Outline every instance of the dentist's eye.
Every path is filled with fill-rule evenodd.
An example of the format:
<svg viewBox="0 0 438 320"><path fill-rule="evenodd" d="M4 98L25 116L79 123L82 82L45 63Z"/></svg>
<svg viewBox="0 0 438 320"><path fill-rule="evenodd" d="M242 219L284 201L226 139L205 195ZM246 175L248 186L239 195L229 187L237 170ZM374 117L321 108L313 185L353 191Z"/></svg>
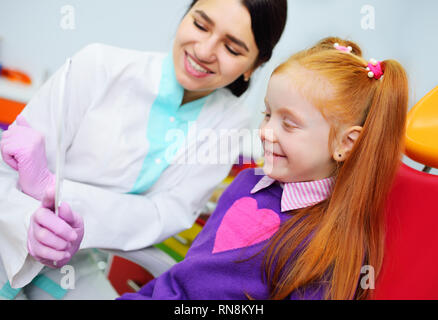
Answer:
<svg viewBox="0 0 438 320"><path fill-rule="evenodd" d="M198 21L194 20L194 22L193 22L195 26L199 29L203 31L208 31L205 27L201 25Z"/></svg>
<svg viewBox="0 0 438 320"><path fill-rule="evenodd" d="M235 51L232 49L227 45L225 45L226 49L232 54L235 56L239 56L240 54L240 53Z"/></svg>

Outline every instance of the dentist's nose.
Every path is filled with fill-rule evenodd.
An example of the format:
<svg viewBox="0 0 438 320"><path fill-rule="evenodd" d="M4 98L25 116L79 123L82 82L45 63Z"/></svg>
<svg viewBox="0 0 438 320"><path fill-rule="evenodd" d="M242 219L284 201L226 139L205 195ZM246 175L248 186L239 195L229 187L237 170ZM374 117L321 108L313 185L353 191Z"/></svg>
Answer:
<svg viewBox="0 0 438 320"><path fill-rule="evenodd" d="M199 59L200 62L205 63L213 63L216 59L216 52L217 42L214 36L212 36L198 42L195 46L195 55L197 59Z"/></svg>

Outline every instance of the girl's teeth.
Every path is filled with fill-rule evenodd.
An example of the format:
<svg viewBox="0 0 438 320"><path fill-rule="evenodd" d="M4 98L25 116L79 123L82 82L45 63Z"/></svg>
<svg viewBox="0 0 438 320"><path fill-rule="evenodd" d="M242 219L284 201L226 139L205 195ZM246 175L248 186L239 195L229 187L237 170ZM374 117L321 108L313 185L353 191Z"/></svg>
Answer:
<svg viewBox="0 0 438 320"><path fill-rule="evenodd" d="M187 56L188 60L190 64L196 71L205 73L209 73L210 72L199 65L194 61L189 57L191 56Z"/></svg>

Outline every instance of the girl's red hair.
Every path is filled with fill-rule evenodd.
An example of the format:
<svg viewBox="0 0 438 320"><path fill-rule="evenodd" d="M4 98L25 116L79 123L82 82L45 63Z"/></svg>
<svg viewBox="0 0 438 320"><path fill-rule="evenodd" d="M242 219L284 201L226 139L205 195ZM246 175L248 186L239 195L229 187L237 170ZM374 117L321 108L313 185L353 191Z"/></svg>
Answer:
<svg viewBox="0 0 438 320"><path fill-rule="evenodd" d="M383 206L401 159L408 99L408 85L406 73L400 64L393 60L382 61L384 76L380 81L367 77L367 61L362 58L361 50L355 43L332 37L324 39L312 48L297 53L275 70L273 74L293 72L294 67L302 67L328 81L332 92L330 96L317 93L311 81L306 81L302 89L332 125L330 144L332 149L342 125L358 125L364 127L347 159L337 167L335 186L330 198L312 207L291 211L291 217L271 240L267 248L264 261L265 274L270 288L270 298L283 299L296 290L304 289L308 285L318 283L325 288L325 299L364 299L369 297L369 290L365 290L359 285L362 266L369 265L373 267L377 278L382 264L384 249L384 223ZM334 49L334 43L354 48L351 54Z"/></svg>

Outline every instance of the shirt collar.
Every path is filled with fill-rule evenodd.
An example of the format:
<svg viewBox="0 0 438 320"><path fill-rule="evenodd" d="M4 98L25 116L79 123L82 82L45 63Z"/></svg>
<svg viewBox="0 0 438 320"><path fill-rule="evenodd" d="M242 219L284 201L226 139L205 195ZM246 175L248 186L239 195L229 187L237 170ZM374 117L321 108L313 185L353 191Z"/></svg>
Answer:
<svg viewBox="0 0 438 320"><path fill-rule="evenodd" d="M174 67L172 55L170 52L163 60L162 69L162 74L160 83L160 87L158 96L163 103L169 108L174 109L175 112L181 104L183 97L184 93L184 89L177 80Z"/></svg>
<svg viewBox="0 0 438 320"><path fill-rule="evenodd" d="M284 212L314 205L328 198L333 189L335 181L335 176L315 181L297 182L285 183L283 186L283 191L281 199L281 211ZM278 180L273 179L266 175L253 187L250 193L252 194L266 188Z"/></svg>

